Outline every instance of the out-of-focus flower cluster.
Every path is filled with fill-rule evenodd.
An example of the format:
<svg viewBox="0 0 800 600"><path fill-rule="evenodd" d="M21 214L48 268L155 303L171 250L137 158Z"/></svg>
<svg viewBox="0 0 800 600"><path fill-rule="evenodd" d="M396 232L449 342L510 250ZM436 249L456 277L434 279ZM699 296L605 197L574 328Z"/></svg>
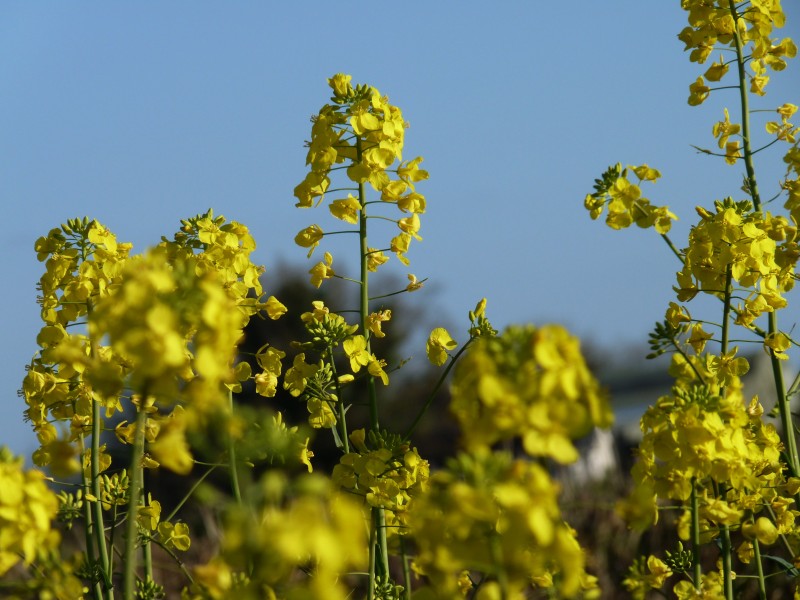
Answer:
<svg viewBox="0 0 800 600"><path fill-rule="evenodd" d="M480 337L457 365L453 379L451 408L462 429L462 442L468 449L489 446L497 442L520 438L525 451L532 456L548 457L560 463L568 463L577 459L578 453L572 441L589 433L593 427L608 427L613 418L607 395L589 370L581 353L579 341L559 325L540 326L511 327L498 337Z"/></svg>
<svg viewBox="0 0 800 600"><path fill-rule="evenodd" d="M236 346L249 317L262 311L277 319L286 309L272 296L265 303L259 277L264 270L248 260L255 245L246 227L208 212L186 221L173 241L166 241L142 256L130 256L130 244L119 244L112 233L96 221L74 219L35 242L39 259L46 262L46 270L40 281L43 326L37 338L40 349L23 381L22 392L28 406L26 416L31 420L41 445L34 455L35 462L61 477L77 471L82 461L83 441L92 432L93 404L100 403L107 419L133 405L148 413L147 438L149 452L157 459L146 466L164 465L183 474L191 468L192 459L183 436L186 429L225 409L225 387L240 389L240 381L251 376L249 366L234 368ZM119 440L130 444L134 431L124 422L117 429ZM281 368L271 365L273 373Z"/></svg>
<svg viewBox="0 0 800 600"><path fill-rule="evenodd" d="M585 558L572 530L563 520L558 504L558 487L541 465L523 460L513 460L509 454L484 450L460 455L449 464L447 469L435 473L430 479L430 490L417 501L409 520L418 551L413 564L415 570L427 577L435 598L460 598L475 585L480 598L522 598L530 586L553 589L560 597L599 597L595 579L584 572Z"/></svg>
<svg viewBox="0 0 800 600"><path fill-rule="evenodd" d="M325 600L345 600L349 593L344 578L348 571L363 570L367 567L367 541L364 512L359 504L350 496L335 491L325 478L314 475L300 478L290 486L280 473L271 473L263 478L246 507L232 506L224 517L224 538L219 553L207 563L194 569L194 584L182 593L185 600L220 600L234 597L246 600L269 598L305 598Z"/></svg>

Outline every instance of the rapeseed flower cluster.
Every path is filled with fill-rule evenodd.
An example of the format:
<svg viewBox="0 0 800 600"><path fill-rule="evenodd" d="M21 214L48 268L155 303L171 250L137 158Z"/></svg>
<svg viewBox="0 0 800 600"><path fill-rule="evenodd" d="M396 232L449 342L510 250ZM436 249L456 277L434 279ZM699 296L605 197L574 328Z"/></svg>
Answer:
<svg viewBox="0 0 800 600"><path fill-rule="evenodd" d="M116 388L111 385L103 391L109 394L121 394L124 383L155 401L158 407L169 407L182 396L204 411L220 401L222 384L233 380L232 354L246 320L210 270L200 278L196 274L196 264L191 259L171 264L164 250L156 250L147 255L131 259L124 269L120 286L109 302L98 303L89 322L89 334L95 339L108 338L112 351L128 364L129 377ZM193 341L191 351L187 343ZM227 362L219 357L228 357Z"/></svg>
<svg viewBox="0 0 800 600"><path fill-rule="evenodd" d="M607 206L606 224L613 229L624 229L634 223L641 228L654 227L658 233L665 234L671 229L672 221L678 218L665 206L654 206L642 194L641 183L648 181L655 182L661 175L659 171L647 165L622 167L618 164L608 168L601 178L595 181L594 192L585 196L584 205L593 220L598 218ZM629 169L637 178L637 182L632 182L629 178Z"/></svg>
<svg viewBox="0 0 800 600"><path fill-rule="evenodd" d="M127 518L125 561L132 563L136 545L155 541L168 550L186 551L191 543L187 524L162 520L159 501L142 499L142 469L162 466L185 475L195 466L186 432L207 425L213 415L232 436L242 428L230 418L229 393L240 390L242 381L253 376L248 363L235 364L238 343L249 318L260 313L278 319L287 309L272 296L265 301L260 277L264 269L251 263L249 257L256 245L245 226L208 213L183 221L181 232L142 255L130 255L131 245L118 243L113 233L96 221L73 219L36 241L36 251L47 268L40 282L43 326L37 338L40 349L32 361L21 390L28 406L27 413L41 442L32 459L59 478L82 472L80 495L64 495L64 513L72 523L79 503L91 538L86 554L87 568L96 571L105 589L112 589L111 563L104 521L109 518L112 531ZM109 418L118 421L114 430L119 441L134 446L130 480L113 462L102 438ZM138 414L135 424L119 419L119 414L132 408ZM125 594L134 586L133 564L126 569ZM156 594L159 586L150 581L140 583ZM270 364L270 374L281 369Z"/></svg>
<svg viewBox="0 0 800 600"><path fill-rule="evenodd" d="M775 28L783 27L785 19L779 0L758 0L751 2L738 2L695 0L682 0L682 6L688 13L688 26L683 29L678 36L685 45L685 50L690 52L689 60L703 65L716 49L739 51L745 46L752 48L748 60L752 73L748 74L751 93L763 96L765 87L769 80L768 70L781 71L786 68L786 58L794 57L798 51L792 39L786 38L776 43L772 36ZM723 54L690 87L689 105L698 105L705 101L711 91L706 82L719 82L729 71L729 63Z"/></svg>
<svg viewBox="0 0 800 600"><path fill-rule="evenodd" d="M613 419L607 395L589 370L581 353L579 341L559 325L511 327L498 337L479 337L457 366L451 388L451 409L463 431L462 442L467 448L487 447L497 442L520 438L526 454L538 457L548 457L560 463L568 463L577 459L578 453L572 441L589 433L594 426L608 427Z"/></svg>
<svg viewBox="0 0 800 600"><path fill-rule="evenodd" d="M248 507L230 506L224 517L225 533L220 550L209 562L194 569L194 584L182 592L184 600L220 600L233 597L248 600L291 597L327 600L345 600L348 596L344 578L348 571L365 569L367 565L365 516L360 505L346 494L336 492L325 478L314 475L303 477L289 485L279 473L268 473L254 491Z"/></svg>
<svg viewBox="0 0 800 600"><path fill-rule="evenodd" d="M426 576L429 587L419 592L424 597L458 598L472 592L483 598L521 598L531 587L546 588L557 597L599 597L596 580L584 572L584 554L571 528L563 521L558 505L559 488L539 461L515 460L509 454L491 449L494 444L519 438L526 453L542 462L546 457L562 464L578 459L572 440L586 435L594 426L608 427L612 417L606 395L588 369L576 339L560 326L510 327L498 337L484 315L486 300L482 300L470 314L471 324L469 348L457 362L451 389L451 409L461 425L463 452L444 469L433 474L423 493L415 499L407 519L418 550L413 563L415 571ZM446 351L452 339L446 331L434 331L428 343L432 363L443 364L437 353Z"/></svg>
<svg viewBox="0 0 800 600"><path fill-rule="evenodd" d="M683 0L690 24L678 35L690 52L690 61L702 64L719 48L721 55L690 87L689 105L702 104L714 89L739 88L741 123L732 122L728 108L711 129L720 151L698 150L724 159L729 165L744 163L746 174L742 189L750 199L715 201L713 210L697 207L700 221L691 228L687 247L679 251L665 235L665 239L682 264L674 287L679 303L671 302L664 320L651 335L652 357L674 351L669 371L676 381L671 393L658 399L641 418L642 439L633 471L635 490L618 508L633 526L645 528L653 524L664 507L679 508L678 535L692 544L692 550L677 561L674 556L642 558L631 567L625 586L637 598L644 598L650 589L662 589L673 574L690 575L671 588L677 598L733 598L734 567L731 531L743 538L735 553L744 568L756 560L759 585L765 586L759 546L771 546L782 538L792 560L796 560L796 505L798 462L795 435L780 367L794 341L777 326L776 313L787 306L786 296L797 280L796 265L800 255L796 232L800 221L796 127L789 121L798 108L787 102L776 109L779 118L766 123L765 129L775 139L760 149L753 148L748 95L764 96L769 71L781 71L798 50L791 39L773 40L774 30L783 26L785 18L778 0L748 2ZM749 370L748 362L731 343L730 325L745 327L749 337L741 342L762 344L772 363L777 395L776 414L781 414L784 439L775 426L764 421L764 410L757 397L746 398L740 378ZM786 217L763 210L751 156L777 141L791 145L783 160L789 166L781 186L787 193ZM600 199L619 187L619 168L611 169L595 182L595 192L584 201L594 219L604 207ZM722 324L693 317L685 305L702 293L722 301ZM702 573L699 546L714 541L720 549L719 572ZM720 82L734 65L739 85L711 88L708 82ZM705 351L709 343L720 345L717 353Z"/></svg>
<svg viewBox="0 0 800 600"><path fill-rule="evenodd" d="M669 566L656 556L651 555L647 557L639 557L629 569L629 576L622 582L624 587L630 592L634 600L645 600L647 593L652 589L661 589L665 582L673 573Z"/></svg>
<svg viewBox="0 0 800 600"><path fill-rule="evenodd" d="M90 428L94 401L103 406L108 416L122 409L118 393L127 368L121 357L115 356L109 347L103 346L75 328L76 324L85 323L92 308L113 293L119 285L131 245L117 242L113 234L96 221L75 219L38 239L35 244L38 259L45 263L45 272L39 280L41 316L44 323L36 339L40 349L31 362L23 382L21 393L28 406L24 416L31 422L41 445L34 454L34 462L40 466L49 466L56 476L66 476L80 469L82 448L80 443ZM59 422L66 426L60 430L53 424Z"/></svg>
<svg viewBox="0 0 800 600"><path fill-rule="evenodd" d="M635 481L649 489L659 498L688 502L693 492L700 496L700 517L709 527L709 531L719 533L718 525L738 525L746 515L761 511L764 504L774 501L780 486L784 485L780 438L774 426L762 422L757 398L746 407L738 377L730 376L725 387L715 383L710 385L686 387L675 386L671 395L660 398L642 417L643 439L637 452L638 460L633 472ZM720 486L727 490L726 494L719 494ZM709 381L714 377L708 372Z"/></svg>
<svg viewBox="0 0 800 600"><path fill-rule="evenodd" d="M263 311L275 319L287 310L272 296L264 302L260 279L263 269L252 264L248 256L256 246L246 227L209 212L184 222L180 232L145 255L130 257L131 244L119 244L113 234L96 221L74 220L35 242L39 259L46 262L46 271L40 281L43 327L37 339L41 349L32 362L21 391L29 407L25 414L32 422L42 445L33 458L39 466L49 465L55 474L63 477L79 469L83 438L91 433L94 402L104 407L106 419L123 410L126 397L150 414L149 437L154 454L160 454L170 467L184 473L192 465L182 435L187 426L224 407L224 386L239 390L239 380L252 376L249 369L233 368L236 346L249 317ZM180 401L189 409L165 420L159 411L170 411ZM52 421L68 424L69 432L60 434ZM129 425L121 440L131 442L132 432ZM129 397L131 391L144 397L137 400ZM281 371L272 363L270 374ZM84 324L83 332L73 326Z"/></svg>
<svg viewBox="0 0 800 600"><path fill-rule="evenodd" d="M368 505L387 509L387 524L391 529L390 534L405 534L409 510L413 503L413 499L425 491L430 474L429 462L421 458L417 450L397 435L366 433L363 428L350 433L350 439L356 451L344 454L332 472L332 481L350 492L364 496Z"/></svg>
<svg viewBox="0 0 800 600"><path fill-rule="evenodd" d="M365 189L366 183L381 196L379 203L396 205L405 216L394 220L399 231L391 240L387 248L362 248L362 254L368 256L369 270L374 271L388 260L385 252L391 250L404 265L410 264L406 256L412 240L421 240L419 215L424 213L426 208L425 197L416 191L415 184L428 178L428 172L420 168L422 157L403 161L403 147L406 124L401 111L376 89L366 85L353 86L349 75L337 74L328 80L333 92L330 104L325 104L314 118L306 161L311 170L294 191L298 207L309 208L321 203L330 187L332 170L344 168L350 187L336 188L349 193L344 197L332 200L328 206L332 217L365 230L367 220ZM309 258L326 233L314 223L297 234L294 242L309 249ZM317 288L324 280L337 275L332 267L333 257L327 252L323 261L311 268L312 282Z"/></svg>
<svg viewBox="0 0 800 600"><path fill-rule="evenodd" d="M797 226L784 217L753 211L750 201L735 202L731 199L715 202L714 213L698 207L700 222L691 230L683 268L677 275L677 298L681 301L689 301L702 291L723 297L726 287L726 279L730 273L736 292L743 291L748 295L735 305L737 324L748 327L763 314L787 306L784 294L795 286L795 268L800 252L797 242Z"/></svg>
<svg viewBox="0 0 800 600"><path fill-rule="evenodd" d="M14 457L6 447L0 447L0 487L3 491L0 497L0 577L21 560L27 565L57 548L60 542L60 534L50 527L58 509L58 500L54 492L48 487L43 473L38 470L23 470L23 458Z"/></svg>
<svg viewBox="0 0 800 600"><path fill-rule="evenodd" d="M309 424L314 428L332 428L338 423L337 408L342 388L365 372L388 385L389 380L384 368L387 364L368 349L368 337L357 333L358 325L350 325L344 317L333 312L320 301L313 301L312 310L304 313L300 316L308 335L308 341L294 343L298 347L305 350L314 350L325 358L314 364L307 363L305 352L295 355L292 366L285 373L283 387L292 395L306 402L309 413ZM391 310L368 314L367 321L369 331L378 337L384 337L380 325L391 318ZM330 359L340 344L342 353L348 361L352 374L337 375L334 363Z"/></svg>
<svg viewBox="0 0 800 600"><path fill-rule="evenodd" d="M558 503L558 488L544 468L533 462L513 459L508 453L492 452L484 448L468 454L461 454L450 462L447 468L432 474L429 491L418 499L409 517L411 531L418 548L413 564L414 570L427 577L431 589L421 591L422 597L461 599L474 586L480 598L523 598L530 586L552 588L558 597L599 597L595 579L584 572L585 558L572 530L562 519Z"/></svg>

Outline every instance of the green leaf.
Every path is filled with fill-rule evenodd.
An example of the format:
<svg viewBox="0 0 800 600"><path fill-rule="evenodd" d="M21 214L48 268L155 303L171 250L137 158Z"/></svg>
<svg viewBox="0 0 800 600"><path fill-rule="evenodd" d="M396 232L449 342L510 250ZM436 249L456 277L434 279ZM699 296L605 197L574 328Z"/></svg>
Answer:
<svg viewBox="0 0 800 600"><path fill-rule="evenodd" d="M800 572L793 564L782 558L777 556L767 555L762 555L762 558L770 560L775 562L782 566L787 575L794 577L800 577Z"/></svg>

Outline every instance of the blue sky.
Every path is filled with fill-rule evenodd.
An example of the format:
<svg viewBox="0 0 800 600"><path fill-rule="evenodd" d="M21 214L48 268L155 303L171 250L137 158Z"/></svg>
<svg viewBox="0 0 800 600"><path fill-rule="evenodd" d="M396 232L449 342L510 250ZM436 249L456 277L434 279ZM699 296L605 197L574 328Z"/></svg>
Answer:
<svg viewBox="0 0 800 600"><path fill-rule="evenodd" d="M176 231L180 219L213 209L250 227L259 245L254 259L272 270L284 261L307 270L306 253L291 242L296 232L311 223L330 224L326 210L296 210L291 190L305 175L303 140L309 139L309 118L329 97L326 79L338 71L377 87L402 109L407 122L406 157L422 155L432 178L418 187L429 199L420 234L426 239L411 250L411 272L431 283L411 300L430 304L449 322L461 323L480 297L489 297L489 315L497 327L517 322L561 322L588 340L610 349L643 342L669 300L677 263L652 230L615 232L589 219L581 203L596 177L610 164L651 164L665 177L645 192L655 204L668 204L681 218L671 236L682 247L694 214L693 207L729 195L740 196L741 169L695 153L690 144L712 147L711 127L736 100L733 92L718 92L699 109L687 106L688 86L705 68L689 63L676 36L686 22L678 2L594 1L572 2L408 2L388 8L356 2L250 2L70 3L9 1L0 6L0 188L5 226L1 239L4 292L0 297L5 342L0 349L0 441L20 453L33 450L34 438L20 418L25 404L16 395L39 328L35 286L43 268L36 260L32 242L70 217L89 215L141 250ZM773 108L784 102L800 103L800 66L790 63L754 108ZM774 194L782 171L778 152L760 154L757 165L763 196ZM778 35L800 38L800 8L786 1L787 25ZM336 266L347 263L344 249L338 255Z"/></svg>

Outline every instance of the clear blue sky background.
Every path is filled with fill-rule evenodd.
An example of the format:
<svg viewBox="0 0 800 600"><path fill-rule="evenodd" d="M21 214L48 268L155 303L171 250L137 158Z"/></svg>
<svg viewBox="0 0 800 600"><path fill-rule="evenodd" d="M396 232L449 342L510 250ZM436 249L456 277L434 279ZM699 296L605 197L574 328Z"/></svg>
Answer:
<svg viewBox="0 0 800 600"><path fill-rule="evenodd" d="M677 263L652 230L613 232L600 222L591 222L581 204L593 181L610 163L652 164L665 176L645 193L657 204L668 204L681 218L672 236L682 247L696 206L730 194L740 198L741 169L695 153L690 144L712 147L711 126L736 99L732 91L717 93L700 109L687 106L688 84L705 69L689 62L676 35L686 22L678 1L584 0L577 2L411 2L382 6L356 2L249 2L69 3L6 1L0 7L0 185L3 209L0 374L0 440L22 454L33 450L34 438L20 418L25 404L16 395L39 328L35 286L42 269L33 252L33 240L72 216L89 215L141 250L176 230L179 220L210 208L250 227L259 245L254 259L270 268L284 261L308 270L305 252L292 244L296 231L314 222L330 226L327 210L304 211L294 208L293 188L305 175L303 140L309 139L309 117L330 97L325 79L339 71L377 87L402 109L408 122L406 156L423 155L432 179L420 185L430 208L421 220L424 242L413 248L411 271L431 285L410 300L430 303L450 322L462 323L477 300L487 295L491 319L500 327L515 322L562 321L578 334L609 349L643 341L669 300ZM787 100L800 105L800 65L791 64L754 108L774 108ZM782 173L778 151L758 156L762 194L771 196ZM800 38L800 12L796 2L784 2L789 24L779 35Z"/></svg>

